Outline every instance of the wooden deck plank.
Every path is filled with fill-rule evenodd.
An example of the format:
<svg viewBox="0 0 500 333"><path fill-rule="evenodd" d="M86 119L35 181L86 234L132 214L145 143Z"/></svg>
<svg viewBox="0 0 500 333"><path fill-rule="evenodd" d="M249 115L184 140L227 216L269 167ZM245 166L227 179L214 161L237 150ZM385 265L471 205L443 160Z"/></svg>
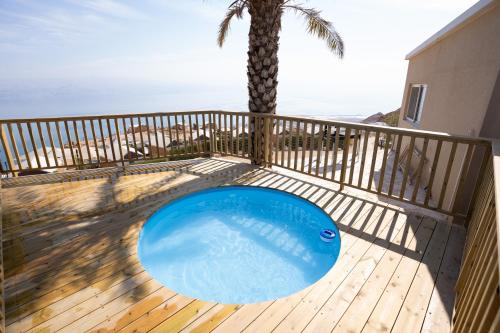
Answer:
<svg viewBox="0 0 500 333"><path fill-rule="evenodd" d="M106 317L114 314L130 303L134 303L141 295L146 295L159 289L161 285L150 278L148 274L144 272L133 279L129 279L108 289L104 292L97 295L69 309L38 326L33 328L32 332L57 331L61 330L69 332L86 331L92 328L96 322L100 322L105 321ZM174 296L174 292L170 292L167 296Z"/></svg>
<svg viewBox="0 0 500 333"><path fill-rule="evenodd" d="M449 328L450 315L443 303L453 302L453 287L456 277L456 262L460 260L464 234L440 222L398 209L386 203L336 191L337 185L289 171L260 169L234 159L198 159L196 163L171 165L138 165L128 169L112 168L96 173L91 171L41 178L38 184L36 177L11 183L2 192L6 220L4 248L15 256L7 258L6 284L8 332L88 332L164 332L176 331L213 332L320 331L377 331L407 329L406 324L427 331ZM136 251L137 235L148 216L169 200L202 188L231 184L261 186L283 190L306 199L325 210L336 222L341 233L342 247L337 263L322 279L305 289L282 299L254 304L230 305L203 301L177 294L153 280L138 262ZM414 300L419 308L407 310Z"/></svg>
<svg viewBox="0 0 500 333"><path fill-rule="evenodd" d="M420 227L421 218L410 216L407 222L410 227L400 233L395 241L391 244L381 260L366 282L358 292L355 298L350 303L348 308L343 314L336 327L338 331L360 332L367 320L390 279L405 254L415 249L417 243L430 238L432 230ZM320 311L314 320L321 321L323 311ZM313 327L313 322L309 325Z"/></svg>
<svg viewBox="0 0 500 333"><path fill-rule="evenodd" d="M422 241L417 243L415 250L404 256L399 264L397 269L391 278L378 302L361 332L383 332L390 331L399 313L405 298L414 278L429 242ZM423 224L423 228L426 228L433 232L435 225L435 221L424 217Z"/></svg>
<svg viewBox="0 0 500 333"><path fill-rule="evenodd" d="M443 332L450 331L451 327L451 319L453 308L453 304L455 293L454 284L458 277L465 240L466 233L464 228L460 227L452 227L448 244L445 251L437 280L430 301L422 328L422 332Z"/></svg>
<svg viewBox="0 0 500 333"><path fill-rule="evenodd" d="M400 312L392 329L397 332L420 332L425 316L426 312L439 270L448 239L450 228L450 224L438 223L415 276L409 291L406 297Z"/></svg>
<svg viewBox="0 0 500 333"><path fill-rule="evenodd" d="M105 321L97 323L93 323L96 325L89 331L96 333L100 333L114 331L118 331L144 315L164 302L170 297L165 297L170 295L171 291L163 287L132 304L122 310L112 315L109 315Z"/></svg>
<svg viewBox="0 0 500 333"><path fill-rule="evenodd" d="M161 323L166 319L171 318L187 306L196 302L192 299L181 295L177 295L172 298L162 303L146 313L146 314L142 316L120 329L120 332L146 332L151 330ZM198 308L201 308L203 304L199 304L204 302L197 302Z"/></svg>

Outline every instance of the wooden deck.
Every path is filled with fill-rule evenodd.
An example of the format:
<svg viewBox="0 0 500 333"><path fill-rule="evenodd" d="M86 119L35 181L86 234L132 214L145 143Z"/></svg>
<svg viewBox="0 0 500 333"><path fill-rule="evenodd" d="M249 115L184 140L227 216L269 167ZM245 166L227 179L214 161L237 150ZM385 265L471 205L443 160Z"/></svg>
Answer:
<svg viewBox="0 0 500 333"><path fill-rule="evenodd" d="M244 162L226 159L198 159L166 165L90 171L69 176L53 175L4 181L2 191L7 332L147 332L208 331L221 332L328 332L332 331L345 332L445 332L449 331L455 283L458 273L465 236L465 230L415 208L402 208L389 201L377 201L375 197L365 197L358 192L338 192L335 184L277 168L270 170L256 168ZM226 184L242 184L272 187L297 194L317 204L333 217L341 231L342 248L337 263L323 278L313 285L288 297L264 303L232 305L211 303L180 295L155 281L143 269L136 256L137 236L147 217L171 199L195 190Z"/></svg>

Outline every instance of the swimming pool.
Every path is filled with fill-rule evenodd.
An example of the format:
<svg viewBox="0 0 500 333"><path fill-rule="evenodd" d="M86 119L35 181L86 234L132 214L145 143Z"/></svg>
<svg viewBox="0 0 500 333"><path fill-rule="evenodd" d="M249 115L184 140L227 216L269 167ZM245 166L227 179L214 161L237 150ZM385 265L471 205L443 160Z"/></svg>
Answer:
<svg viewBox="0 0 500 333"><path fill-rule="evenodd" d="M202 300L233 304L252 303L284 297L303 289L317 281L329 271L337 259L340 248L340 236L337 228L330 217L320 208L297 196L281 191L259 187L239 186L227 186L195 192L175 200L164 206L151 216L145 224L140 234L138 244L138 255L143 266L154 278L167 287L181 294ZM326 229L331 230L335 236L330 241L321 239L320 233Z"/></svg>

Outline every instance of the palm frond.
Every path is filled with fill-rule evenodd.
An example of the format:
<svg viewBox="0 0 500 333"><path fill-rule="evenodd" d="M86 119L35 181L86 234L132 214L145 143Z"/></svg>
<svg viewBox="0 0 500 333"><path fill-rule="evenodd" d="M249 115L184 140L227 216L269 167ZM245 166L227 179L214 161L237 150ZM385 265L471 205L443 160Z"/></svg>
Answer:
<svg viewBox="0 0 500 333"><path fill-rule="evenodd" d="M236 0L229 6L225 17L219 26L219 29L217 41L219 47L222 47L225 41L230 28L230 24L233 17L240 19L243 17L243 12L247 5L247 0Z"/></svg>
<svg viewBox="0 0 500 333"><path fill-rule="evenodd" d="M306 21L308 26L307 30L310 34L314 35L323 40L325 40L329 49L340 58L342 58L344 54L344 44L342 39L335 29L332 23L321 17L321 12L313 8L305 8L299 5L289 5L287 4L282 7L290 9L303 16Z"/></svg>

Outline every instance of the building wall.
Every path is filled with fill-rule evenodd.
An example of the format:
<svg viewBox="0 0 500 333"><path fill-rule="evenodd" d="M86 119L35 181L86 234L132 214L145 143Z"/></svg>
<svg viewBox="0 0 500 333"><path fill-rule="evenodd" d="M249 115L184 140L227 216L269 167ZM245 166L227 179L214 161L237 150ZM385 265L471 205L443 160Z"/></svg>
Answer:
<svg viewBox="0 0 500 333"><path fill-rule="evenodd" d="M461 135L476 136L480 134L500 68L500 7L497 3L489 11L467 23L459 29L426 49L410 58L399 123L400 127L435 131ZM410 85L416 83L427 84L427 90L420 122L415 124L405 119L408 94ZM442 148L442 157L438 165L436 179L442 181L451 148L451 144ZM429 161L424 168L424 183L426 183L435 151L436 144L431 141L426 155ZM457 186L458 175L461 169L458 163L452 171L448 188L453 188ZM458 146L456 158L463 160L467 148L462 145ZM432 188L432 198L437 199L439 195L437 190L443 184L438 181ZM454 198L450 196L445 199L445 208L453 204ZM420 151L423 144L417 142L416 146Z"/></svg>

